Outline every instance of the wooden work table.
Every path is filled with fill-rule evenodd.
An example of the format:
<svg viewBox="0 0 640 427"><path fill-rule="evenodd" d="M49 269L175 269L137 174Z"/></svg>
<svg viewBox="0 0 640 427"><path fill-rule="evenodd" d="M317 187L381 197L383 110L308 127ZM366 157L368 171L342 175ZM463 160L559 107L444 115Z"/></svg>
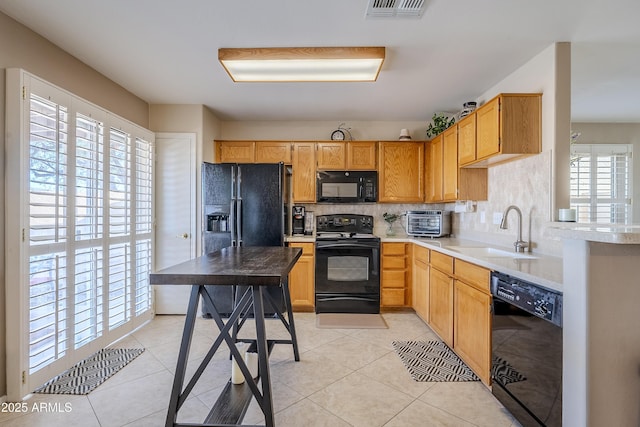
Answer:
<svg viewBox="0 0 640 427"><path fill-rule="evenodd" d="M265 426L274 426L274 417L268 357L274 344L292 344L295 360L299 361L299 355L287 279L289 273L301 255L301 249L285 247L230 247L150 274L150 284L155 285L188 285L192 287L165 426L170 427L191 426L195 424L177 424L177 413L220 346L225 341L244 375L245 383L238 385L229 382L201 426L227 425L240 425L252 397L256 399L265 417ZM212 316L220 332L193 376L185 386L185 376L189 352L200 296L215 308L215 303L205 285L222 286L247 286L247 290L234 302L234 309L226 324L214 308ZM259 378L253 379L236 346L236 334L251 312L256 325L256 339L241 341L250 342L257 349ZM264 301L271 304L279 318L289 332L291 340L268 340L266 336L264 310ZM269 295L263 291L264 286L282 287L287 313L287 320L275 303L271 303ZM257 387L260 379L261 390Z"/></svg>

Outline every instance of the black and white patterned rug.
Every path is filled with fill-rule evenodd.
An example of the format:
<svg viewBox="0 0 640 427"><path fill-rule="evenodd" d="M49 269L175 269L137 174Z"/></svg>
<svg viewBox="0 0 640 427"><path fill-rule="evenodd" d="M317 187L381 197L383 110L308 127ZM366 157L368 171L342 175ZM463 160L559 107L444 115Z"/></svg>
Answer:
<svg viewBox="0 0 640 427"><path fill-rule="evenodd" d="M112 349L103 349L73 366L73 367L53 378L40 387L33 391L36 393L51 394L64 394L83 395L89 393L133 360L142 353L145 349L125 349L116 348Z"/></svg>
<svg viewBox="0 0 640 427"><path fill-rule="evenodd" d="M475 374L447 345L440 341L394 341L393 346L414 380L421 382L443 382L466 381L479 381L479 379Z"/></svg>

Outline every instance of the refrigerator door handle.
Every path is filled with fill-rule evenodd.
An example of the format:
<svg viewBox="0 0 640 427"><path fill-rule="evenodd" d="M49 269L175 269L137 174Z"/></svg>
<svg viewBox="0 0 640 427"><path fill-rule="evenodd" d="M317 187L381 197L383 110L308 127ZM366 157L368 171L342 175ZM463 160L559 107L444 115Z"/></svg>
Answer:
<svg viewBox="0 0 640 427"><path fill-rule="evenodd" d="M238 216L237 226L238 246L242 246L243 241L242 238L242 229L241 225L242 221L242 199L238 199L236 204L237 210L237 218Z"/></svg>
<svg viewBox="0 0 640 427"><path fill-rule="evenodd" d="M231 237L231 246L234 247L237 245L235 233L235 217L234 212L235 204L235 200L232 199L230 203L230 208L229 213L230 211L229 220L229 230Z"/></svg>
<svg viewBox="0 0 640 427"><path fill-rule="evenodd" d="M231 169L231 191L230 193L231 197L229 215L229 226L231 241L231 246L233 247L237 246L237 242L236 230L235 226L237 219L235 215L236 199L236 191L235 193L236 185L236 168L232 166Z"/></svg>
<svg viewBox="0 0 640 427"><path fill-rule="evenodd" d="M241 165L238 165L237 172L236 198L236 226L237 246L242 246L242 196L241 192L242 186L242 172Z"/></svg>

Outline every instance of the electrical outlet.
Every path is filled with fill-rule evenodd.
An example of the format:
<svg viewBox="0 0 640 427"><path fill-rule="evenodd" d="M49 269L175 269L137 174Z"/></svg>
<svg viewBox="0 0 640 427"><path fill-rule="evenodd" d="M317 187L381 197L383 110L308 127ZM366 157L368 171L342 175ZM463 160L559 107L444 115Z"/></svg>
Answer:
<svg viewBox="0 0 640 427"><path fill-rule="evenodd" d="M486 216L485 211L481 211L480 214L480 223L484 224L486 221Z"/></svg>
<svg viewBox="0 0 640 427"><path fill-rule="evenodd" d="M502 212L494 212L493 215L493 223L494 225L498 225L501 223L503 215Z"/></svg>

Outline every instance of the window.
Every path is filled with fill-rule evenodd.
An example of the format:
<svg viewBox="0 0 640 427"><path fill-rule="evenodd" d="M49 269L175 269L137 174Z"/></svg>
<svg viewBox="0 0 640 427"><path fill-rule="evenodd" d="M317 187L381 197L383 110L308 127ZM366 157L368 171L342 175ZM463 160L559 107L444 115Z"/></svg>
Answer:
<svg viewBox="0 0 640 427"><path fill-rule="evenodd" d="M609 223L615 223L626 224L631 222L632 214L631 196L632 192L632 146L615 144L573 144L571 150L570 185L571 207L576 209L578 222Z"/></svg>
<svg viewBox="0 0 640 427"><path fill-rule="evenodd" d="M16 301L16 309L7 311L7 321L18 326L16 334L9 334L8 340L15 339L15 348L21 348L20 361L8 357L8 372L22 372L32 383L21 386L21 395L135 328L151 316L152 293L148 282L152 253L153 134L27 73L20 72L20 106L7 104L7 110L18 108L21 114L7 114L19 117L19 142L7 144L7 180L16 184L7 187L8 198L17 202L6 206L9 224L7 235L7 300ZM12 69L9 73L8 82L17 75ZM7 120L8 128L18 120Z"/></svg>

